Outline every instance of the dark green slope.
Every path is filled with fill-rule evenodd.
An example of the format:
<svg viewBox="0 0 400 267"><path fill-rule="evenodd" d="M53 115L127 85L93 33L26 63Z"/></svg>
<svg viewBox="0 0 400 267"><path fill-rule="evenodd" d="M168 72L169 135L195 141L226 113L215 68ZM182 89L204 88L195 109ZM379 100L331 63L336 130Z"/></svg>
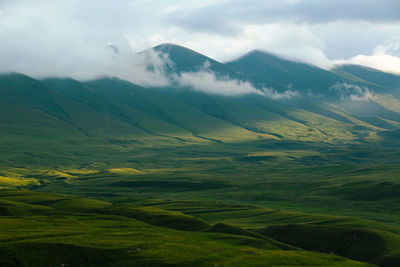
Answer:
<svg viewBox="0 0 400 267"><path fill-rule="evenodd" d="M86 82L85 84L94 91L99 94L110 100L118 101L118 102L131 107L137 109L154 117L160 120L173 125L177 125L177 122L160 109L157 105L152 102L152 98L155 98L156 94L150 90L143 88L122 80L115 78L104 78Z"/></svg>
<svg viewBox="0 0 400 267"><path fill-rule="evenodd" d="M61 122L67 125L70 131L77 131L86 136L98 136L102 137L113 136L119 131L121 132L117 134L144 134L141 130L120 120L110 120L106 114L102 114L104 104L100 101L94 101L92 105L82 102L82 96L78 96L74 99L69 97L68 94L73 94L73 90L79 87L79 83L70 81L67 88L71 88L71 92L66 95L52 88L45 83L19 74L3 74L0 79L0 86L3 99L8 99L8 107L13 107L9 104L22 105L22 109L15 108L16 111L26 110L32 118L31 122L41 125L42 120L31 116L41 112L40 116L47 115L54 125L48 125L55 128ZM16 126L17 122L4 125L4 128ZM7 113L10 117L14 117L15 113L8 111ZM42 131L46 132L47 128L44 124ZM15 121L25 116L16 116ZM29 130L23 133L29 135Z"/></svg>
<svg viewBox="0 0 400 267"><path fill-rule="evenodd" d="M10 74L4 74L0 75L0 110L3 115L0 119L1 127L1 137L9 141L15 141L10 138L15 137L14 139L25 136L29 136L35 138L43 138L56 139L60 136L80 137L82 134L74 124L74 121L64 107L73 105L68 100L38 81L29 77L19 74L12 73Z"/></svg>
<svg viewBox="0 0 400 267"><path fill-rule="evenodd" d="M57 118L68 122L69 118L68 114L61 106L64 101L58 93L48 88L40 82L22 74L11 73L9 74L0 74L0 93L2 94L2 98L7 98L12 101L46 113Z"/></svg>
<svg viewBox="0 0 400 267"><path fill-rule="evenodd" d="M379 70L367 67L358 65L340 65L331 70L337 73L344 76L350 76L350 75L368 83L368 85L373 87L377 90L381 91L385 88L394 89L400 89L400 75L391 74L389 73L383 72Z"/></svg>
<svg viewBox="0 0 400 267"><path fill-rule="evenodd" d="M45 84L61 93L65 96L86 106L86 107L101 113L101 116L125 123L139 129L147 134L153 135L153 129L152 129L146 125L142 125L138 122L139 118L143 117L143 114L138 114L137 113L132 106L128 112L126 107L122 106L117 102L113 100L113 97L109 97L109 95L118 95L118 83L116 82L114 86L108 87L109 92L99 92L80 82L70 79L53 78L51 79L47 79L43 81ZM96 83L103 83L108 79L100 79ZM156 118L151 118L149 120L153 120ZM121 81L120 83L125 83Z"/></svg>
<svg viewBox="0 0 400 267"><path fill-rule="evenodd" d="M163 53L168 55L169 58L173 64L171 67L170 71L178 74L184 72L195 72L207 68L214 72L218 75L231 77L232 78L238 75L225 65L211 58L190 49L178 45L172 44L166 43L168 44L162 44L152 48L154 51Z"/></svg>
<svg viewBox="0 0 400 267"><path fill-rule="evenodd" d="M215 117L203 111L189 105L183 101L172 91L166 88L156 90L141 88L124 81L117 79L102 79L85 83L90 87L106 96L122 103L127 106L136 108L142 112L150 115L158 120L191 133L194 137L210 141L223 142L230 140L246 140L259 138L259 134L247 130L237 126L220 118Z"/></svg>
<svg viewBox="0 0 400 267"><path fill-rule="evenodd" d="M305 92L312 92L326 95L328 93L328 88L335 84L335 83L344 81L345 79L336 74L308 64L286 60L268 53L257 50L254 50L234 61L226 63L227 66L240 73L248 76L264 80L266 82L266 86L270 86L278 90L285 90L291 88Z"/></svg>

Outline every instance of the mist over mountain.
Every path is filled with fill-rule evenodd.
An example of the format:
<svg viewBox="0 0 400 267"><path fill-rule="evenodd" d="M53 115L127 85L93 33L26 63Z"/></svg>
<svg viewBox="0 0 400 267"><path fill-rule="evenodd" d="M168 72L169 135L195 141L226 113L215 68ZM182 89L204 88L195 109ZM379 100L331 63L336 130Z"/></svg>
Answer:
<svg viewBox="0 0 400 267"><path fill-rule="evenodd" d="M86 81L79 81L68 78L49 78L38 80L19 74L2 74L0 78L1 110L15 119L3 118L1 123L3 133L9 135L36 136L52 132L51 138L57 139L67 135L85 138L105 138L109 140L117 140L126 138L145 143L148 138L159 138L161 142L178 141L183 143L222 142L269 139L335 142L368 142L378 138L381 132L396 130L400 124L400 113L395 104L399 102L400 77L365 67L344 65L329 71L304 63L291 61L257 50L224 64L187 48L171 44L163 44L143 52L143 57L149 54L156 59L148 63L146 71L169 82L162 86L142 87L118 78L107 77ZM27 118L31 118L28 124L23 123Z"/></svg>

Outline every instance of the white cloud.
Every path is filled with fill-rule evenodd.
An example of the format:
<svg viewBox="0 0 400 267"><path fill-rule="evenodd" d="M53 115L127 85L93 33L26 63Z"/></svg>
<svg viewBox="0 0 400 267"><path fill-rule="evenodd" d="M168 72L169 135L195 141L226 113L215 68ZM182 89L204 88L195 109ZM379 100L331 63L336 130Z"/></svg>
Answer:
<svg viewBox="0 0 400 267"><path fill-rule="evenodd" d="M338 60L334 62L337 64L354 64L366 66L384 71L393 73L400 74L400 58L395 56L389 55L385 53L376 53L372 55L358 55L347 60Z"/></svg>
<svg viewBox="0 0 400 267"><path fill-rule="evenodd" d="M368 0L364 5L356 1L341 0L342 5L330 4L326 5L314 0L257 1L223 0L214 1L176 0L167 1L159 0L139 0L135 1L123 0L89 0L85 1L75 0L0 0L0 72L15 71L38 77L49 76L69 76L79 79L86 79L105 74L122 76L133 82L144 84L153 82L157 85L166 81L161 78L148 73L140 66L144 59L135 57L135 53L164 42L171 42L186 46L221 61L230 60L254 49L269 51L290 59L294 59L326 68L332 64L331 59L352 58L355 63L368 65L389 71L398 71L398 54L388 53L373 53L373 48L386 43L396 36L400 38L400 27L399 16L394 7L398 6L398 0ZM198 14L184 17L194 23L186 24L172 19L177 13ZM111 43L120 49L120 58L116 57L107 46ZM372 59L357 55L375 55ZM211 24L210 19L214 13L216 17ZM359 9L344 8L357 5ZM265 16L265 11L269 12L272 16Z"/></svg>
<svg viewBox="0 0 400 267"><path fill-rule="evenodd" d="M215 74L210 72L204 71L197 72L185 72L176 77L177 82L182 86L189 86L196 90L207 93L214 94L229 96L237 95L241 95L251 93L263 95L263 92L254 88L250 83L236 80L232 80L227 78L217 79Z"/></svg>
<svg viewBox="0 0 400 267"><path fill-rule="evenodd" d="M193 88L195 90L200 91L205 93L228 96L232 96L248 94L255 94L274 99L288 99L300 95L295 91L289 90L282 92L278 92L271 88L256 89L250 82L237 80L238 79L231 79L228 77L217 77L216 74L209 70L210 63L206 61L202 69L196 72L185 72L174 76L174 81L181 86Z"/></svg>
<svg viewBox="0 0 400 267"><path fill-rule="evenodd" d="M165 69L168 64L170 64L169 59L164 55L151 50L146 53L137 54L133 53L129 53L128 55L120 54L116 55L111 62L111 64L106 67L103 74L99 73L101 75L109 75L118 77L142 86L165 86L169 84L169 80L165 75Z"/></svg>
<svg viewBox="0 0 400 267"><path fill-rule="evenodd" d="M366 86L362 87L357 85L345 83L340 83L338 82L328 89L333 91L343 100L349 99L353 101L367 101L373 99L374 97L370 91Z"/></svg>
<svg viewBox="0 0 400 267"><path fill-rule="evenodd" d="M400 57L391 54L400 54L400 43L396 43L392 43L384 45L380 45L375 48L373 55L358 55L349 59L345 60L337 60L333 62L336 64L354 64L366 66L388 72L394 73L400 75Z"/></svg>
<svg viewBox="0 0 400 267"><path fill-rule="evenodd" d="M120 6L115 6L104 1L100 1L92 6L74 0L68 1L44 1L39 2L35 1L20 1L10 2L0 18L0 72L6 72L10 71L19 72L39 78L53 76L62 77L66 76L81 80L91 79L106 75L116 76L141 85L149 85L160 86L168 84L168 80L162 76L161 66L163 59L155 53L139 54L133 51L128 41L121 30L121 25L116 21L107 19L110 13L123 7L128 7L128 2L122 1ZM150 62L159 66L152 71L148 71L147 67Z"/></svg>

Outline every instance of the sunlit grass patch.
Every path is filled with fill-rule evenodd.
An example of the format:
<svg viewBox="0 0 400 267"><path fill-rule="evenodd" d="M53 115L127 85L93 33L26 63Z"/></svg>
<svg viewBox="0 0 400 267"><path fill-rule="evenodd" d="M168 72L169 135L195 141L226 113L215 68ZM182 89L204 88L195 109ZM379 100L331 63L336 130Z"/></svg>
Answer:
<svg viewBox="0 0 400 267"><path fill-rule="evenodd" d="M44 175L49 177L62 178L68 179L73 178L73 176L69 174L59 171L53 170L52 170L47 170L43 172Z"/></svg>
<svg viewBox="0 0 400 267"><path fill-rule="evenodd" d="M115 174L124 175L140 174L144 173L141 171L136 169L130 168L112 168L107 170L108 171Z"/></svg>
<svg viewBox="0 0 400 267"><path fill-rule="evenodd" d="M0 176L0 188L13 188L22 186L35 185L40 185L40 184L36 179L32 178L28 178L10 177Z"/></svg>

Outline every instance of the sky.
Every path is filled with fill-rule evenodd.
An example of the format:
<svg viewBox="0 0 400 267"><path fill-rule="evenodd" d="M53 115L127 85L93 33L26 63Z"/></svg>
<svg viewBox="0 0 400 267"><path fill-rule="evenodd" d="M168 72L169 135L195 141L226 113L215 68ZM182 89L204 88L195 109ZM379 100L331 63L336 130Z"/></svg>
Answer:
<svg viewBox="0 0 400 267"><path fill-rule="evenodd" d="M168 42L185 46L222 62L230 61L254 49L258 49L276 54L282 57L312 64L328 69L337 64L348 63L364 65L395 73L400 73L400 0L246 0L206 0L202 1L184 0L112 0L0 0L0 72L15 71L36 77L59 76L68 76L78 79L88 79L103 75L115 75L135 82L142 85L164 85L167 81L158 73L149 74L143 66L150 60L163 64L163 58L158 55L143 55L137 53L159 44Z"/></svg>

